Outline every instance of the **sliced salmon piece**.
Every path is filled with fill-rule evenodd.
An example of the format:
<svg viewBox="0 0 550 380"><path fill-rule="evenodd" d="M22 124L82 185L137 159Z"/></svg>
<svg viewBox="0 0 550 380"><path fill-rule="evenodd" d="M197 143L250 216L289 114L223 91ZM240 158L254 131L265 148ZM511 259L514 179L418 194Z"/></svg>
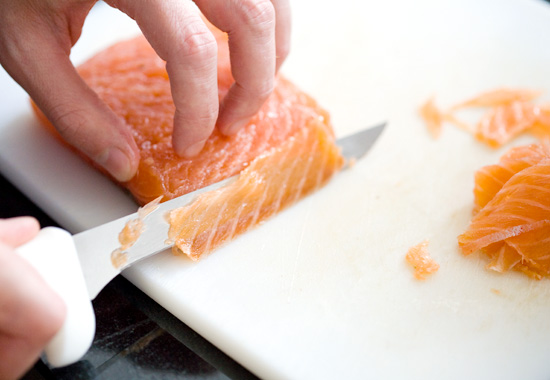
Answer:
<svg viewBox="0 0 550 380"><path fill-rule="evenodd" d="M503 273L508 271L515 267L518 269L517 265L520 265L522 258L520 254L515 249L505 242L498 242L500 243L495 243L484 248L483 251L491 258L491 262L487 266L487 268L497 272Z"/></svg>
<svg viewBox="0 0 550 380"><path fill-rule="evenodd" d="M478 212L488 203L493 199L511 177L524 169L537 164L541 161L550 157L550 149L547 145L533 144L532 145L522 146L511 149L501 158L498 164L483 167L475 173L474 202L474 214Z"/></svg>
<svg viewBox="0 0 550 380"><path fill-rule="evenodd" d="M532 145L527 147L516 148L504 157L500 164L487 167L482 175L476 178L479 194L486 188L488 194L495 194L487 203L488 196L478 203L481 208L473 218L466 232L458 237L458 242L464 254L468 255L482 249L492 260L488 267L501 272L511 269L520 270L535 278L550 275L550 158L547 147ZM478 184L482 180L487 183Z"/></svg>
<svg viewBox="0 0 550 380"><path fill-rule="evenodd" d="M505 144L534 125L536 121L536 106L529 102L516 101L508 104L495 107L482 117L478 124L475 135L478 140L492 147L497 148Z"/></svg>
<svg viewBox="0 0 550 380"><path fill-rule="evenodd" d="M419 110L420 115L424 120L429 131L433 138L437 138L440 136L443 122L444 120L444 115L435 104L434 98L430 98L427 102L422 105Z"/></svg>
<svg viewBox="0 0 550 380"><path fill-rule="evenodd" d="M451 111L443 111L436 106L434 98L432 97L425 102L419 109L419 113L425 123L429 133L431 134L434 139L439 138L442 132L443 124L447 122L468 132L475 133L475 132L473 127L457 118L455 114Z"/></svg>
<svg viewBox="0 0 550 380"><path fill-rule="evenodd" d="M465 101L459 103L451 107L450 111L453 111L464 108L479 107L493 107L504 106L516 102L527 102L532 101L539 97L543 92L530 89L521 89L499 88L482 93Z"/></svg>
<svg viewBox="0 0 550 380"><path fill-rule="evenodd" d="M550 276L550 243L549 239L550 225L539 228L494 244L482 249L482 251L490 257L491 261L487 266L488 269L501 273L507 272L511 269L522 272L530 277L539 280L544 276Z"/></svg>
<svg viewBox="0 0 550 380"><path fill-rule="evenodd" d="M180 158L172 149L171 136L175 107L173 103L165 63L157 55L142 35L130 40L120 42L97 54L78 68L79 73L87 83L131 128L141 156L137 174L130 181L123 184L142 206L161 195L164 201L182 195L237 174L249 165L258 156L264 152L281 145L303 128L310 128L313 120L325 125L328 134L333 132L328 113L313 99L283 77L278 78L274 91L257 114L236 135L228 137L215 130L199 155L191 159ZM220 99L225 95L234 81L231 72L226 34L214 28L213 32L218 42L218 86ZM56 133L50 123L37 111L46 125Z"/></svg>
<svg viewBox="0 0 550 380"><path fill-rule="evenodd" d="M457 104L444 111L438 110L433 107L433 99L429 100L420 110L428 129L435 137L439 135L443 122L448 122L471 133L480 141L494 148L498 148L524 132L529 132L541 139L550 137L550 105L540 105L533 102L541 95L540 91L525 89L509 89L503 88L486 92L465 101ZM475 126L462 121L456 116L457 112L470 108L488 108L486 112Z"/></svg>
<svg viewBox="0 0 550 380"><path fill-rule="evenodd" d="M170 225L169 238L174 244L174 254L185 254L194 260L253 227L322 186L341 168L344 162L337 146L334 145L331 132L327 125L316 119L311 119L306 127L299 130L297 134L278 147L273 148L255 159L250 166L243 170L236 181L220 189L202 194L192 203L170 212L168 218Z"/></svg>
<svg viewBox="0 0 550 380"><path fill-rule="evenodd" d="M546 104L541 105L530 102L518 101L489 110L481 119L476 128L475 136L480 141L494 148L500 147L512 140L516 137L523 133L529 133L541 140L548 140L550 137L550 105Z"/></svg>
<svg viewBox="0 0 550 380"><path fill-rule="evenodd" d="M433 98L426 103L424 115L432 115L431 120L425 117L428 130L432 131L436 123L449 122L471 132L479 141L496 148L505 144L523 132L530 132L541 140L541 144L535 144L514 148L504 155L497 164L483 167L476 172L475 177L473 218L467 230L457 238L463 254L468 255L476 251L483 251L491 260L486 267L497 272L505 272L512 269L520 271L531 277L539 279L545 276L550 276L550 144L550 105L533 103L541 92L524 89L498 89L489 91L450 107L448 111L432 110ZM455 116L457 111L474 107L489 108L473 129Z"/></svg>
<svg viewBox="0 0 550 380"><path fill-rule="evenodd" d="M534 229L522 235L515 236L511 238L507 239L507 244L518 252L522 259L519 265L519 269L530 276L538 279L542 276L550 276L550 222L545 223L539 228Z"/></svg>
<svg viewBox="0 0 550 380"><path fill-rule="evenodd" d="M534 111L533 111L536 117L535 123L530 127L529 132L538 138L543 141L550 141L550 104L543 104L535 107Z"/></svg>

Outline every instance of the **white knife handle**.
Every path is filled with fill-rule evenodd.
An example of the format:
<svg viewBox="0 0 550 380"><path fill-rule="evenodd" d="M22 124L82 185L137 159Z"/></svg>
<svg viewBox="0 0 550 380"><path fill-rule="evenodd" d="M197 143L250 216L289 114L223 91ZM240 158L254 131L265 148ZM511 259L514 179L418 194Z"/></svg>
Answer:
<svg viewBox="0 0 550 380"><path fill-rule="evenodd" d="M72 236L67 231L53 227L47 227L42 229L34 239L18 248L17 252L36 268L53 290L59 294L67 306L67 315L62 327L44 349L48 362L55 367L66 366L79 360L88 350L95 334L95 316L88 293Z"/></svg>

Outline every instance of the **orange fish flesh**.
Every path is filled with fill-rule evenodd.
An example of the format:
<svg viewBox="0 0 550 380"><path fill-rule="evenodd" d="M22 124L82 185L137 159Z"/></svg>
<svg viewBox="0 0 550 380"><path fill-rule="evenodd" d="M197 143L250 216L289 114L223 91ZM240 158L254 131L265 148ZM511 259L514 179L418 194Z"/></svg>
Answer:
<svg viewBox="0 0 550 380"><path fill-rule="evenodd" d="M549 156L548 147L540 144L515 147L502 156L498 164L486 166L479 169L475 174L474 201L474 214L478 212L488 203L493 199L511 177L524 169L537 164Z"/></svg>
<svg viewBox="0 0 550 380"><path fill-rule="evenodd" d="M325 184L344 163L337 146L333 144L331 131L319 120L311 119L308 126L299 130L298 133L281 145L259 156L245 169L240 174L236 181L220 189L202 194L192 203L170 212L168 217L170 225L169 238L174 244L174 253L179 254L183 253L195 261L204 253L209 252L238 235L246 231Z"/></svg>
<svg viewBox="0 0 550 380"><path fill-rule="evenodd" d="M433 134L434 124L438 123L437 130L441 130L441 124L445 121L472 133L480 141L494 148L502 146L524 132L529 132L541 139L550 137L550 105L533 103L535 99L541 95L540 91L525 89L512 89L502 88L483 93L477 96L452 106L446 112L434 109L427 113L433 105L433 99L430 99L419 109L429 131L435 137L439 137L439 133ZM457 112L469 108L488 108L486 112L474 127L460 120L457 116Z"/></svg>
<svg viewBox="0 0 550 380"><path fill-rule="evenodd" d="M477 126L475 135L478 140L492 147L497 148L505 144L528 129L536 123L536 111L537 107L533 103L527 102L516 101L505 105L498 106L490 110L482 117Z"/></svg>
<svg viewBox="0 0 550 380"><path fill-rule="evenodd" d="M425 240L409 249L405 257L406 261L413 267L414 271L414 277L419 280L425 280L427 276L432 274L438 271L440 267L438 263L430 256L427 248L429 243L427 240Z"/></svg>
<svg viewBox="0 0 550 380"><path fill-rule="evenodd" d="M436 106L433 98L429 98L427 102L420 107L419 111L422 118L423 118L430 133L434 138L438 138L441 134L442 124L444 120L444 116L440 110Z"/></svg>
<svg viewBox="0 0 550 380"><path fill-rule="evenodd" d="M146 204L161 196L163 201L185 194L232 176L241 173L235 182L216 191L203 194L188 206L172 211L169 216L170 238L174 243L174 252L186 254L194 260L251 228L325 184L345 163L336 144L328 113L312 98L301 91L289 81L279 75L273 93L249 123L235 135L227 137L215 130L198 156L191 159L180 158L172 149L171 141L174 107L164 62L159 58L142 35L131 40L118 43L94 56L77 69L88 84L132 129L141 157L137 174L130 181L123 184L141 205ZM221 100L234 81L231 74L226 34L212 28L218 42L218 87ZM132 244L139 236L142 227L140 218L121 231L121 248L113 253L113 263L124 263L124 247ZM53 127L37 109L44 124L55 133Z"/></svg>
<svg viewBox="0 0 550 380"><path fill-rule="evenodd" d="M493 90L487 91L465 101L459 103L451 107L451 111L453 111L464 108L479 107L485 108L503 106L516 102L527 102L532 101L539 97L542 93L541 91L526 89L499 88Z"/></svg>
<svg viewBox="0 0 550 380"><path fill-rule="evenodd" d="M130 181L123 184L142 206L160 196L164 196L163 201L182 195L237 174L249 165L257 156L270 149L281 145L300 130L311 126L313 118L326 125L328 131L332 131L328 113L313 99L284 78L279 75L274 91L257 114L236 135L228 137L223 135L216 129L199 155L191 159L180 158L172 149L171 137L173 126L174 105L164 61L160 59L142 35L133 39L117 43L96 55L78 67L78 71L85 81L114 112L125 120L131 128L141 156L137 174ZM218 86L220 100L225 95L233 82L230 65L227 35L216 29L211 28L218 42ZM55 134L54 129L44 116L37 110L39 117Z"/></svg>
<svg viewBox="0 0 550 380"><path fill-rule="evenodd" d="M536 279L550 275L550 148L546 145L534 144L529 146L514 148L501 158L499 164L484 167L476 175L475 203L477 210L467 230L457 238L459 245L465 255L481 250L491 258L488 268L501 272L512 269L519 270Z"/></svg>

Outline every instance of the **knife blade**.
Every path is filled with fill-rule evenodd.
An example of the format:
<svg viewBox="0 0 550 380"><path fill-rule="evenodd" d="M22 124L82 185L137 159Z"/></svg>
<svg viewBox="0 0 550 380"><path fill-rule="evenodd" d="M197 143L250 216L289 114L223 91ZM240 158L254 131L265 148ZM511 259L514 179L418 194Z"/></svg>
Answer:
<svg viewBox="0 0 550 380"><path fill-rule="evenodd" d="M63 327L46 347L45 352L49 363L55 367L63 366L74 363L84 355L91 345L95 331L95 318L91 302L107 284L123 270L145 258L171 248L171 244L167 242L169 224L165 219L166 213L189 203L201 193L217 189L235 180L235 176L160 204L145 216L139 216L137 212L72 236L61 228L49 227L42 229L36 238L16 250L33 265L49 284L64 300L67 306L67 316ZM348 163L352 162L364 156L374 144L384 129L386 122L337 140L343 155ZM112 253L120 249L119 234L128 222L141 218L145 226L134 244L124 250L125 264L116 267L112 260Z"/></svg>
<svg viewBox="0 0 550 380"><path fill-rule="evenodd" d="M166 213L189 203L201 193L214 190L223 186L236 179L235 176L160 204L155 210L145 217L146 228L141 234L135 244L126 250L126 263L119 268L114 268L111 262L111 253L120 246L118 235L128 221L137 219L137 213L132 214L89 230L74 235L74 239L86 282L90 299L94 299L97 295L106 285L111 280L124 269L145 258L171 248L171 244L166 243L169 225L165 219ZM369 151L384 129L385 123L368 128L337 140L337 144L341 147L343 155L347 162L361 158Z"/></svg>

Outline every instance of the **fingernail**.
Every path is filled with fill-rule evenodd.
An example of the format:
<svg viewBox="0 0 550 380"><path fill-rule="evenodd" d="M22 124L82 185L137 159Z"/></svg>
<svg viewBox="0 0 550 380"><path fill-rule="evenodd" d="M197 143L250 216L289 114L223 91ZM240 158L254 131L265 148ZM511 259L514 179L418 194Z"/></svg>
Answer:
<svg viewBox="0 0 550 380"><path fill-rule="evenodd" d="M183 156L190 158L195 156L199 154L202 150L206 142L206 140L202 140L189 146L183 151Z"/></svg>
<svg viewBox="0 0 550 380"><path fill-rule="evenodd" d="M97 159L97 163L101 165L116 179L121 182L125 182L131 179L134 173L132 171L131 164L130 160L126 154L122 152L119 148L111 148L106 151Z"/></svg>
<svg viewBox="0 0 550 380"><path fill-rule="evenodd" d="M249 122L249 119L243 119L235 122L224 128L222 132L226 135L232 135L236 133L241 129L246 126Z"/></svg>

